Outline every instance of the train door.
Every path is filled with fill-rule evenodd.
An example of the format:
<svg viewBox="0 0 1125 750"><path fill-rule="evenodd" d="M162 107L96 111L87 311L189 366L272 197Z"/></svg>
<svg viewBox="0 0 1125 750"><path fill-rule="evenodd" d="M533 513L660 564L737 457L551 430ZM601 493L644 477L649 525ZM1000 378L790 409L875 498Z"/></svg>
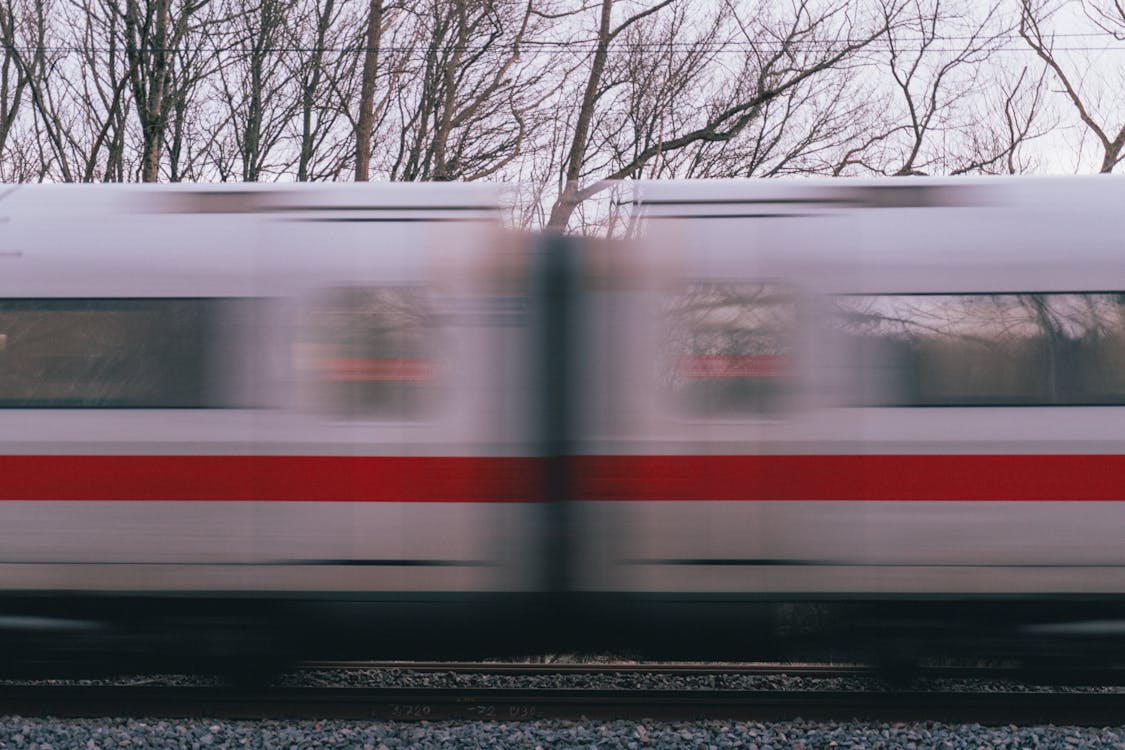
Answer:
<svg viewBox="0 0 1125 750"><path fill-rule="evenodd" d="M795 209L779 197L780 212L761 210L762 197L709 199L685 194L651 200L641 218L646 231L634 243L612 250L611 261L588 261L591 295L584 417L576 466L579 487L576 494L587 550L580 558L577 588L611 603L628 600L635 613L621 615L666 646L705 647L708 640L684 642L682 629L698 613L705 628L724 620L703 613L724 611L728 628L756 628L756 603L781 600L816 588L817 569L805 565L823 534L815 520L818 506L790 493L792 455L824 450L815 414L825 407L828 384L825 343L819 331L825 281L851 272L849 221L836 210ZM748 651L763 645L757 638L746 638Z"/></svg>
<svg viewBox="0 0 1125 750"><path fill-rule="evenodd" d="M451 647L460 623L498 613L500 607L541 585L530 559L535 469L527 435L526 308L523 249L486 217L435 216L440 210L410 212L400 208L369 220L332 223L331 242L325 244L323 220L269 225L266 229L272 265L293 303L288 364L291 374L289 435L275 435L264 449L292 451L327 475L314 503L290 503L268 510L262 528L301 537L288 546L306 576L316 576L318 590L349 592L382 602L415 601L450 607L448 617L404 616L414 605L386 610L379 627L418 640L418 654ZM481 636L478 627L461 627L461 637Z"/></svg>

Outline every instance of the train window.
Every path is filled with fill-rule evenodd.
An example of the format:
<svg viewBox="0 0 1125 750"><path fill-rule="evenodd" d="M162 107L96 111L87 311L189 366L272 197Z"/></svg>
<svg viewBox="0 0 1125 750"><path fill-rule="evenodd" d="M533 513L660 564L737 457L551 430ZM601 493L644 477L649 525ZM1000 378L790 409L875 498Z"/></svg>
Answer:
<svg viewBox="0 0 1125 750"><path fill-rule="evenodd" d="M850 338L858 400L867 405L916 406L1125 404L1125 293L1028 293L1024 294L909 295L846 296L836 299L835 326Z"/></svg>
<svg viewBox="0 0 1125 750"><path fill-rule="evenodd" d="M323 408L341 417L410 420L421 419L433 400L437 369L432 350L437 318L424 289L415 286L389 287L331 289L317 296L305 312L296 349L296 364L314 391L314 400Z"/></svg>
<svg viewBox="0 0 1125 750"><path fill-rule="evenodd" d="M792 288L778 283L693 283L672 297L668 312L670 324L667 350L670 354L664 379L676 402L691 416L709 418L727 416L767 415L778 411L790 390L791 366L797 322L796 300Z"/></svg>
<svg viewBox="0 0 1125 750"><path fill-rule="evenodd" d="M210 359L218 327L223 324L222 299L149 298L141 299L0 299L0 408L195 408L220 406L220 391L213 382L215 369Z"/></svg>

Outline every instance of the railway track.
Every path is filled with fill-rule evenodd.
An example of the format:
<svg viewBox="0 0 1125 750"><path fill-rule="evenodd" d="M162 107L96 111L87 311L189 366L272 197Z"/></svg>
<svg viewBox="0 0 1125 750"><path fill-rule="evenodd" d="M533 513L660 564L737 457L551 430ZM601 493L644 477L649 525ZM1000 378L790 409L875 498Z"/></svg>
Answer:
<svg viewBox="0 0 1125 750"><path fill-rule="evenodd" d="M718 674L773 675L786 674L811 677L864 676L875 674L872 668L858 665L747 663L667 662L634 663L630 662L557 662L545 663L476 661L454 662L400 661L311 661L300 664L300 670L397 670L406 672L530 676L613 673L618 674L657 674L702 675Z"/></svg>
<svg viewBox="0 0 1125 750"><path fill-rule="evenodd" d="M989 725L1040 724L1103 726L1125 722L1125 692L1103 692L987 690L722 689L443 687L277 687L249 690L209 686L178 686L154 683L83 685L71 683L8 684L0 687L0 715L75 717L138 717L252 719L278 718L396 720L400 721L573 719L740 720L774 721L801 718L814 721L935 721ZM857 666L729 664L516 664L506 663L320 662L304 664L304 669L369 669L515 675L534 675L612 672L703 675L725 673L801 676L811 678L871 675L871 669ZM942 673L963 678L972 670L996 678L997 670L943 668Z"/></svg>
<svg viewBox="0 0 1125 750"><path fill-rule="evenodd" d="M613 719L699 720L708 719L774 721L800 718L815 721L935 721L989 725L1048 724L1103 726L1121 723L1125 717L1125 694L1109 693L883 692L825 691L488 689L379 689L356 688L276 689L250 692L223 688L46 686L0 688L0 715L75 717L134 717L255 719L354 719L416 721L456 720Z"/></svg>
<svg viewBox="0 0 1125 750"><path fill-rule="evenodd" d="M848 678L882 679L883 672L877 667L862 664L681 662L594 662L586 663L564 662L556 663L385 661L311 661L300 664L299 671L342 671L391 670L424 674L532 676L592 675L607 674L700 676L721 675L760 676L785 676L815 679ZM1015 666L919 666L914 676L925 680L986 680L1032 682L1045 685L1125 685L1125 670L1117 668L1092 669L1086 668L1029 671Z"/></svg>

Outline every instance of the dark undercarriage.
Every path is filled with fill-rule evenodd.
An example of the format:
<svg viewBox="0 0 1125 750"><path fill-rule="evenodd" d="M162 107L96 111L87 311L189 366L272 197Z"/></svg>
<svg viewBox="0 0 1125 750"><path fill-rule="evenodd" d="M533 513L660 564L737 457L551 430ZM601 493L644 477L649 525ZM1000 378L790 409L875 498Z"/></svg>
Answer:
<svg viewBox="0 0 1125 750"><path fill-rule="evenodd" d="M937 659L1006 660L1035 672L1118 667L1125 663L1125 601L1120 597L1020 597L838 598L677 595L645 596L624 594L510 595L336 595L295 593L290 595L213 596L35 595L7 596L0 604L0 677L70 677L161 672L216 674L237 678L263 678L303 659L466 659L570 653L608 653L660 660L847 660L880 664L899 676L921 661Z"/></svg>

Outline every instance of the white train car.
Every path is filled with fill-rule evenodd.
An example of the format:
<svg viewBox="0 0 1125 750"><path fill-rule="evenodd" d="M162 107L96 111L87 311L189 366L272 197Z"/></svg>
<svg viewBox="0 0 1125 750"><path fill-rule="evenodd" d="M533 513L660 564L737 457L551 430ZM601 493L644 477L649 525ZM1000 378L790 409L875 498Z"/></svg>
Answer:
<svg viewBox="0 0 1125 750"><path fill-rule="evenodd" d="M404 637L416 653L454 651L483 632L463 624L502 620L501 609L542 587L541 568L532 558L537 469L528 438L525 251L501 231L492 188L458 185L254 186L9 186L0 194L0 635L9 644L36 632L193 634L222 653L227 638L250 650L292 625L285 636L330 649L350 632L369 656L405 650Z"/></svg>
<svg viewBox="0 0 1125 750"><path fill-rule="evenodd" d="M0 671L35 657L74 667L74 653L112 654L114 670L182 656L173 667L236 670L287 646L298 656L436 656L532 653L581 646L707 656L776 656L778 640L816 619L818 635L891 636L900 655L921 640L945 656L953 640L990 654L1045 641L1120 648L1125 621L1125 264L1121 263L1125 181L1096 179L638 182L631 202L637 237L623 244L550 237L535 245L502 232L493 188L461 185L176 186L19 186L0 189Z"/></svg>
<svg viewBox="0 0 1125 750"><path fill-rule="evenodd" d="M915 179L899 181L733 181L637 182L631 201L638 237L631 246L587 254L582 413L575 462L577 538L573 586L598 601L627 602L636 634L675 621L683 651L706 642L709 625L746 627L736 648L754 654L776 630L774 609L748 605L801 602L866 604L903 622L990 622L1007 634L1037 628L1078 635L1096 618L1099 634L1125 634L1125 236L1125 179Z"/></svg>

